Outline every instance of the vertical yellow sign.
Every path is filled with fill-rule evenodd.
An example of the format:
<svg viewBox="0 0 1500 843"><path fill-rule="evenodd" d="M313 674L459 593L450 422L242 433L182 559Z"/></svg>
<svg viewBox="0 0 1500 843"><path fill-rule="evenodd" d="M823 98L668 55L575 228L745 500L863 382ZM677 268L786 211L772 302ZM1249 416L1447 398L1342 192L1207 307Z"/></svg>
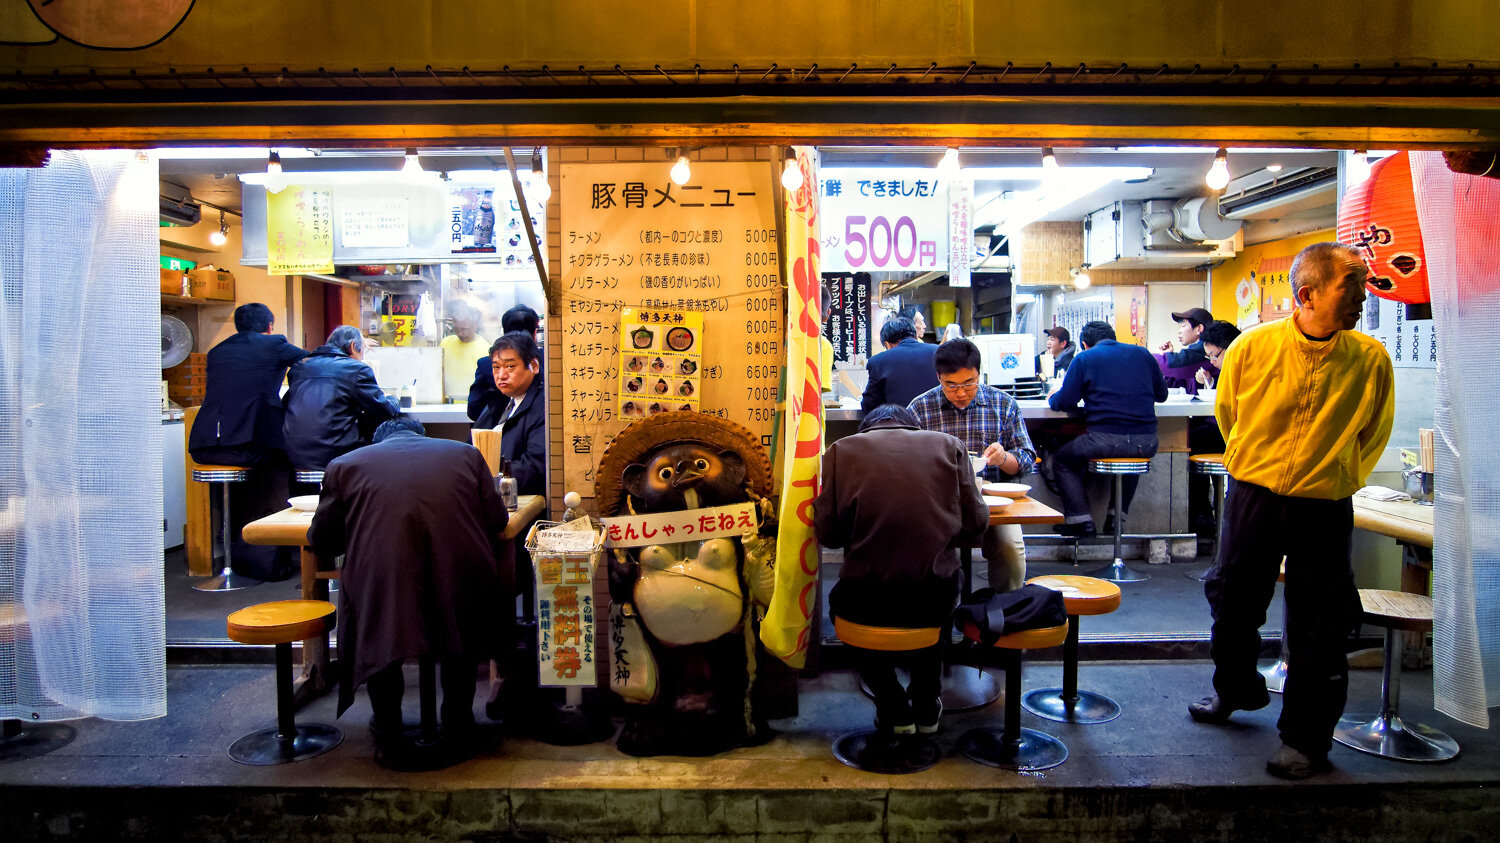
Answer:
<svg viewBox="0 0 1500 843"><path fill-rule="evenodd" d="M268 273L288 275L313 272L332 273L333 267L332 203L330 190L303 185L292 185L278 193L267 193Z"/></svg>

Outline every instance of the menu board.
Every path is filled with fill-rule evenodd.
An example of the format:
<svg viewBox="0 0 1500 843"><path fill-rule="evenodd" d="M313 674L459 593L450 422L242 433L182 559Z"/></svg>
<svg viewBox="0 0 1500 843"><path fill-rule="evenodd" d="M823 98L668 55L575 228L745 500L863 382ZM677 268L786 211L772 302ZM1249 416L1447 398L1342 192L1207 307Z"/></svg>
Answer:
<svg viewBox="0 0 1500 843"><path fill-rule="evenodd" d="M696 399L696 410L734 420L751 430L770 449L782 355L785 311L770 166L767 162L697 162L687 185L675 185L662 162L565 164L560 167L562 230L561 294L564 487L591 496L595 467L613 436L633 419L622 416L629 357L621 354L642 313L693 316L696 331L687 321L652 330L651 353L641 363L647 370L661 356L659 378L668 384L673 410ZM667 336L675 326L691 332L693 341L683 352L673 347ZM694 360L695 372L681 376L683 360ZM680 374L669 379L665 371L674 364ZM683 383L691 383L691 395L679 395Z"/></svg>
<svg viewBox="0 0 1500 843"><path fill-rule="evenodd" d="M830 292L829 312L824 315L823 333L833 346L835 362L850 363L859 354L867 360L871 355L870 307L872 282L870 273L849 274L824 274L823 279Z"/></svg>
<svg viewBox="0 0 1500 843"><path fill-rule="evenodd" d="M1408 309L1405 303L1377 297L1367 292L1364 312L1359 328L1365 333L1379 340L1390 355L1393 367L1436 369L1438 356L1435 321L1429 318L1417 320L1408 318Z"/></svg>
<svg viewBox="0 0 1500 843"><path fill-rule="evenodd" d="M266 194L267 208L268 272L275 274L327 273L333 271L332 200L329 189L302 185L293 185L279 192Z"/></svg>
<svg viewBox="0 0 1500 843"><path fill-rule="evenodd" d="M620 350L619 415L628 421L668 411L695 411L699 410L702 333L702 313L627 308L622 311L618 343Z"/></svg>

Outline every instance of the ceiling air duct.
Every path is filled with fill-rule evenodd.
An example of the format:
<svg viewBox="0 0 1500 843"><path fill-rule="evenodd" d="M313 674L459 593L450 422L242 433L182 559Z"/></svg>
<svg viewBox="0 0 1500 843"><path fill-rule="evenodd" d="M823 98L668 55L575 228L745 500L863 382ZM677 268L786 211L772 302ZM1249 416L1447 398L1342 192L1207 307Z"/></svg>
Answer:
<svg viewBox="0 0 1500 843"><path fill-rule="evenodd" d="M159 204L161 224L171 226L194 226L201 220L202 208L201 204L195 200L187 189L163 181L160 185L160 195Z"/></svg>

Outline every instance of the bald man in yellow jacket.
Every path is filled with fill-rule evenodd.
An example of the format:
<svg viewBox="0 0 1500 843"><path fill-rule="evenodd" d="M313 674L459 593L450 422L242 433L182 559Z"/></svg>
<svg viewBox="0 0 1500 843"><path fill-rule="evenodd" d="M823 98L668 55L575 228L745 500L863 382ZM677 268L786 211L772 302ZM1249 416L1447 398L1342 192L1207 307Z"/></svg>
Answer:
<svg viewBox="0 0 1500 843"><path fill-rule="evenodd" d="M1302 779L1329 769L1327 753L1347 695L1346 638L1361 616L1349 552L1353 525L1352 494L1362 486L1390 439L1394 405L1393 372L1389 355L1377 340L1352 330L1362 314L1366 269L1357 251L1335 242L1309 246L1295 257L1290 276L1297 307L1292 316L1247 330L1226 352L1214 412L1226 443L1225 464L1230 476L1219 555L1204 588L1213 614L1211 646L1215 694L1189 706L1193 720L1223 725L1234 711L1260 709L1270 702L1263 677L1255 670L1260 647L1259 627L1265 620L1282 558L1287 558L1284 589L1289 667L1278 727L1283 745L1267 762L1268 773L1285 778Z"/></svg>

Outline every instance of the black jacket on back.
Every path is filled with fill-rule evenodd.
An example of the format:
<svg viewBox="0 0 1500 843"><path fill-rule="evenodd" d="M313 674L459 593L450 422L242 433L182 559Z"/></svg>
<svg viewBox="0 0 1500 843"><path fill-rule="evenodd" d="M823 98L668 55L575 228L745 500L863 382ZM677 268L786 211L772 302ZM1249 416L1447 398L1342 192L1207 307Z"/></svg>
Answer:
<svg viewBox="0 0 1500 843"><path fill-rule="evenodd" d="M209 464L257 465L282 448L283 405L278 393L288 367L308 353L291 343L283 336L240 331L208 351L205 399L189 436L189 450L196 462Z"/></svg>
<svg viewBox="0 0 1500 843"><path fill-rule="evenodd" d="M870 358L867 364L868 380L861 402L862 411L867 414L882 404L891 403L906 406L911 400L939 384L934 362L937 346L920 342L913 338L906 338L893 347Z"/></svg>
<svg viewBox="0 0 1500 843"><path fill-rule="evenodd" d="M345 355L332 346L324 344L292 367L288 375L283 431L286 451L293 468L323 470L330 460L369 442L376 426L400 413L396 400L384 396L369 365Z"/></svg>

